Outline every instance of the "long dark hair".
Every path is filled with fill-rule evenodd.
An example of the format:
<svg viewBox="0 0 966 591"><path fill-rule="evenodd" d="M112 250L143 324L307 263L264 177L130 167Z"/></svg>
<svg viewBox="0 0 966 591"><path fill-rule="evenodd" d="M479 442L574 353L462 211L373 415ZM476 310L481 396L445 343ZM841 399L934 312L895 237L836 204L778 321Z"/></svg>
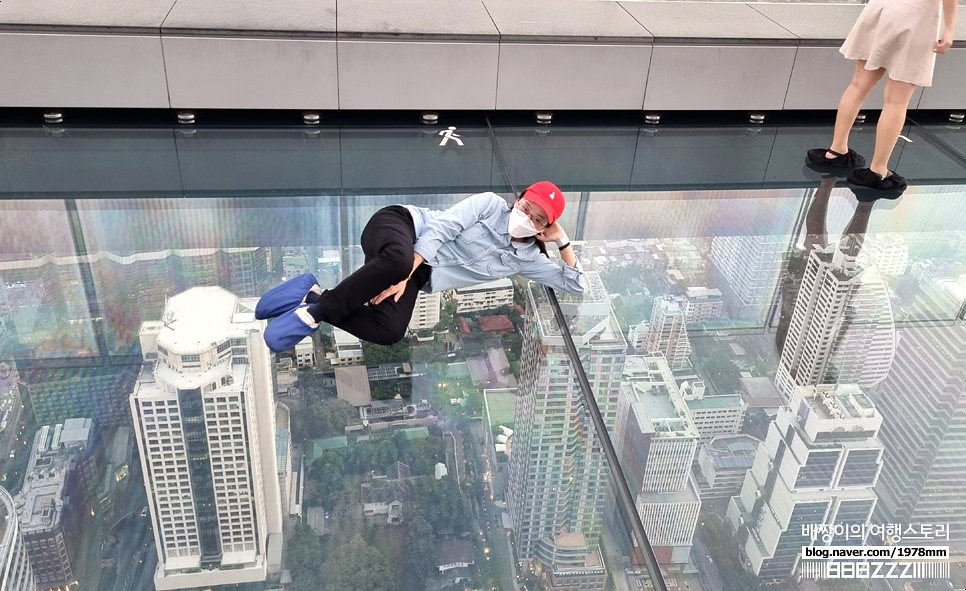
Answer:
<svg viewBox="0 0 966 591"><path fill-rule="evenodd" d="M546 246L544 242L535 238L532 238L535 242L538 248L542 254L549 258L547 251ZM523 190L519 195L514 202L514 204L525 196L526 190Z"/></svg>

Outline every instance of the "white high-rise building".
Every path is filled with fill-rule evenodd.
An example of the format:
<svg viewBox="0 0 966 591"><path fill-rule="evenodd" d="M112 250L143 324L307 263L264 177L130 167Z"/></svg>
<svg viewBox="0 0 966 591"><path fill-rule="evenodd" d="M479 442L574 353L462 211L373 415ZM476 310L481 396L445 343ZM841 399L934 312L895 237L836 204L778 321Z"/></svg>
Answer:
<svg viewBox="0 0 966 591"><path fill-rule="evenodd" d="M0 486L0 591L37 591L36 585L17 514L17 509L11 496L7 490Z"/></svg>
<svg viewBox="0 0 966 591"><path fill-rule="evenodd" d="M706 396L706 388L703 381L686 381L681 384L680 388L694 424L698 431L701 443L706 443L716 436L737 434L741 429L748 406L743 400L740 394L734 394Z"/></svg>
<svg viewBox="0 0 966 591"><path fill-rule="evenodd" d="M809 254L800 289L796 298L776 377L776 385L784 400L788 400L798 386L824 384L857 384L865 389L882 381L889 372L896 350L896 333L891 303L887 289L876 267L856 268L857 245L850 243L812 250Z"/></svg>
<svg viewBox="0 0 966 591"><path fill-rule="evenodd" d="M701 322L718 319L721 315L723 311L723 302L721 290L716 289L710 289L706 287L689 287L685 292L683 301L684 305L685 317L686 322Z"/></svg>
<svg viewBox="0 0 966 591"><path fill-rule="evenodd" d="M666 297L660 300L655 301L645 348L647 353L660 352L666 359L672 370L679 370L687 367L687 360L691 353L691 348L682 303L676 298Z"/></svg>
<svg viewBox="0 0 966 591"><path fill-rule="evenodd" d="M721 273L743 306L757 306L771 297L778 285L786 239L781 236L723 236L712 238L710 260Z"/></svg>
<svg viewBox="0 0 966 591"><path fill-rule="evenodd" d="M632 347L637 354L644 354L647 337L650 326L646 323L640 323L642 324L631 325L628 330L627 339L628 344Z"/></svg>
<svg viewBox="0 0 966 591"><path fill-rule="evenodd" d="M891 276L902 276L909 264L909 249L902 235L896 233L876 234L866 247L866 255L872 264L876 266L882 275Z"/></svg>
<svg viewBox="0 0 966 591"><path fill-rule="evenodd" d="M528 300L522 356L522 369L515 411L515 424L506 493L517 555L522 560L558 555L566 549L556 547L559 533L581 534L587 548L594 549L598 544L608 486L608 468L564 346L564 341L542 286L532 283L527 288ZM614 424L626 346L619 324L612 312L609 297L597 274L589 272L584 274L588 289L580 296L557 294L604 420L611 429Z"/></svg>
<svg viewBox="0 0 966 591"><path fill-rule="evenodd" d="M255 300L242 300L220 287L198 287L169 298L161 321L143 322L139 333L144 364L130 400L159 560L154 579L158 591L260 581L279 569L282 537L281 504L275 446L276 430L271 357L261 335L266 322L254 320Z"/></svg>
<svg viewBox="0 0 966 591"><path fill-rule="evenodd" d="M687 563L700 506L697 484L689 476L697 447L699 435L682 394L676 384L669 365L661 354L643 356L627 356L624 367L624 382L621 386L615 435L615 446L630 492L636 495L637 508L658 560L670 570L681 570Z"/></svg>
<svg viewBox="0 0 966 591"><path fill-rule="evenodd" d="M418 294L412 317L409 326L409 330L413 332L433 329L439 323L440 319L441 299L442 293L427 293L420 291Z"/></svg>
<svg viewBox="0 0 966 591"><path fill-rule="evenodd" d="M792 575L800 563L802 546L826 545L821 536L814 542L808 528L814 525L860 526L869 523L877 498L873 490L882 466L882 445L877 438L883 418L857 385L798 386L788 406L783 406L770 426L765 440L758 448L753 467L747 472L739 495L731 498L726 517L735 531L749 570L762 578L782 578ZM829 542L833 545L861 545L864 541L863 535L836 536Z"/></svg>
<svg viewBox="0 0 966 591"><path fill-rule="evenodd" d="M495 308L505 305L513 305L513 284L509 277L472 286L455 289L455 298L457 302L457 313L463 313L476 312Z"/></svg>

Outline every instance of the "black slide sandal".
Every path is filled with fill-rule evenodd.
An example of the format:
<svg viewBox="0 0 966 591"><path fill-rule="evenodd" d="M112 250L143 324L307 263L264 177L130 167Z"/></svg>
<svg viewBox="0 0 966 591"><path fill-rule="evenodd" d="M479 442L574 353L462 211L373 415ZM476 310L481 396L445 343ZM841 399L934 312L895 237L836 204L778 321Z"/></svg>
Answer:
<svg viewBox="0 0 966 591"><path fill-rule="evenodd" d="M832 168L848 168L848 169L865 167L866 163L865 159L851 148L847 153L842 154L829 149L817 148L808 150L807 155L809 162L816 165ZM835 158L829 159L825 156L826 152L835 155Z"/></svg>
<svg viewBox="0 0 966 591"><path fill-rule="evenodd" d="M880 191L900 193L907 188L907 182L905 178L893 172L887 176L883 177L867 168L856 168L848 175L848 181L852 184Z"/></svg>

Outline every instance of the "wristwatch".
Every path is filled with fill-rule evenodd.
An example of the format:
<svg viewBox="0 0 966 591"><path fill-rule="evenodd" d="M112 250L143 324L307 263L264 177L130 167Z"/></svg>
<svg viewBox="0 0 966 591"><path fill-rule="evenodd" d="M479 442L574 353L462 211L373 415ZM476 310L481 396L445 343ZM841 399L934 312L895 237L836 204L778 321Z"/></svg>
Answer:
<svg viewBox="0 0 966 591"><path fill-rule="evenodd" d="M556 241L557 247L558 245L558 250L562 250L567 247L570 246L570 242L569 238L565 233Z"/></svg>

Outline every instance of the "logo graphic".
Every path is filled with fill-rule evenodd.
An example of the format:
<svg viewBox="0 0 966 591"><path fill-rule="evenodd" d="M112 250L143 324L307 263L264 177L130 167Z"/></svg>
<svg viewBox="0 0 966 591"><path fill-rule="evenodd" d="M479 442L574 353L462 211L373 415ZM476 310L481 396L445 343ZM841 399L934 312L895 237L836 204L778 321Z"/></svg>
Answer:
<svg viewBox="0 0 966 591"><path fill-rule="evenodd" d="M551 192L549 195L549 196L552 201L555 197L555 192Z"/></svg>
<svg viewBox="0 0 966 591"><path fill-rule="evenodd" d="M464 145L459 135L454 133L457 127L451 126L446 130L440 131L438 135L443 136L443 138L439 145L444 147L450 139L456 142L459 147Z"/></svg>

